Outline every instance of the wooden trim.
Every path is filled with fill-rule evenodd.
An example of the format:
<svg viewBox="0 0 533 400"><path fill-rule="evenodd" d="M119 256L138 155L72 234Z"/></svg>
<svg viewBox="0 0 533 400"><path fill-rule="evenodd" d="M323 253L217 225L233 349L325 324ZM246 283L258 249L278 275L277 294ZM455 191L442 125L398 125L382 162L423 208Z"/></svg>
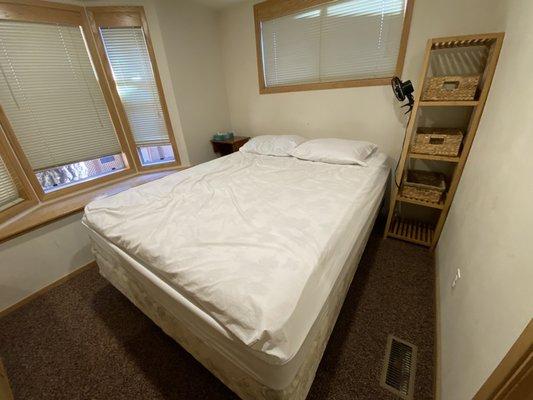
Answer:
<svg viewBox="0 0 533 400"><path fill-rule="evenodd" d="M99 6L95 7L87 7L86 10L93 15L95 24L98 28L103 27L107 28L120 27L143 27L142 15L144 14L143 7L141 6Z"/></svg>
<svg viewBox="0 0 533 400"><path fill-rule="evenodd" d="M118 139L126 159L126 169L106 176L47 193L45 193L35 175L34 171L26 157L6 114L0 105L0 123L17 158L25 174L27 180L40 200L44 201L53 199L95 186L101 183L110 181L136 173L130 169L134 159L132 155L111 95L108 82L95 47L83 7L41 1L25 0L7 2L0 2L0 17L2 7L9 6L10 12L17 13L15 18L29 22L36 21L43 16L49 16L60 15L57 19L43 22L64 23L61 12L65 11L77 15L76 24L82 27L91 59L99 79L99 83ZM37 19L32 16L37 15Z"/></svg>
<svg viewBox="0 0 533 400"><path fill-rule="evenodd" d="M77 15L76 24L82 27L90 56L98 76L100 86L125 158L126 169L105 176L47 193L41 187L4 111L0 105L0 126L4 132L0 132L0 153L15 176L21 192L26 200L0 213L0 242L24 232L80 210L97 195L123 190L154 179L179 169L180 161L179 154L166 103L143 7L91 7L88 13L81 7L65 4L31 0L0 1L0 17L4 16L13 19L43 22L41 18L60 15L54 22L63 23L62 11ZM112 13L115 26L130 26L133 21L143 28L157 86L165 122L176 161L174 162L143 167L140 162L135 143L120 98L118 94L93 15L90 10L102 13ZM103 185L112 185L110 189L102 190ZM144 175L139 175L137 171L142 171Z"/></svg>
<svg viewBox="0 0 533 400"><path fill-rule="evenodd" d="M0 318L4 317L10 313L23 306L27 304L33 300L43 295L48 292L52 289L59 286L78 275L88 270L97 266L96 261L92 261L87 264L70 272L64 276L42 288L3 310L0 311Z"/></svg>
<svg viewBox="0 0 533 400"><path fill-rule="evenodd" d="M77 26L82 24L82 18L83 8L78 6L66 4L43 1L13 0L9 1L0 1L0 19L29 22L54 23Z"/></svg>
<svg viewBox="0 0 533 400"><path fill-rule="evenodd" d="M78 183L64 188L49 192L44 194L42 201L45 202L70 196L70 195L78 193L95 188L99 186L110 182L114 182L121 179L127 179L128 177L132 177L136 175L135 171L127 168L122 170L90 180L83 182Z"/></svg>
<svg viewBox="0 0 533 400"><path fill-rule="evenodd" d="M0 126L3 130L16 157L21 167L25 174L27 180L28 180L37 196L41 200L43 200L45 194L35 175L34 171L25 155L9 121L1 105L0 106Z"/></svg>
<svg viewBox="0 0 533 400"><path fill-rule="evenodd" d="M14 400L13 396L9 383L9 381L6 370L0 358L0 399L9 400Z"/></svg>
<svg viewBox="0 0 533 400"><path fill-rule="evenodd" d="M525 329L493 372L475 395L473 400L515 400L526 399L533 391L533 320L531 319Z"/></svg>
<svg viewBox="0 0 533 400"><path fill-rule="evenodd" d="M7 117L0 105L0 123L23 170L27 179L30 183L38 197L42 201L46 201L54 199L97 186L101 184L129 176L134 175L135 171L127 167L124 170L98 178L51 192L45 193L36 177L35 173L28 160L17 138Z"/></svg>
<svg viewBox="0 0 533 400"><path fill-rule="evenodd" d="M482 79L481 85L482 89L479 96L478 105L474 108L463 144L460 159L455 168L450 186L447 192L444 207L440 215L436 225L434 238L432 243L431 250L435 250L457 189L471 149L484 109L493 79L503 43L505 33L497 33L495 34L480 35L477 37L494 38L495 40L490 46L489 54ZM459 40L454 37L453 40Z"/></svg>
<svg viewBox="0 0 533 400"><path fill-rule="evenodd" d="M335 89L355 87L372 86L381 86L390 85L392 77L388 77L384 78L373 78L343 81L329 82L322 82L302 84L266 87L260 87L260 94L266 94L290 92L302 91Z"/></svg>
<svg viewBox="0 0 533 400"><path fill-rule="evenodd" d="M259 19L261 21L266 21L296 13L303 10L334 2L338 0L268 0L254 5L255 14Z"/></svg>
<svg viewBox="0 0 533 400"><path fill-rule="evenodd" d="M474 40L479 40L482 44L486 45L486 42L492 40L494 41L499 40L503 40L504 36L504 32L492 32L490 33L476 34L455 36L434 38L431 39L432 45L439 43L467 42Z"/></svg>
<svg viewBox="0 0 533 400"><path fill-rule="evenodd" d="M111 183L100 185L89 190L79 192L53 200L38 204L25 213L17 216L0 226L0 243L6 241L57 220L81 211L91 201L99 197L113 195L148 182L156 180L183 169L175 167L171 169L164 169L152 172L139 174L121 179L115 180Z"/></svg>
<svg viewBox="0 0 533 400"><path fill-rule="evenodd" d="M268 0L254 5L254 17L256 48L256 56L258 73L259 91L260 94L267 94L291 92L317 90L347 88L370 86L384 86L389 85L392 77L373 78L352 80L346 80L330 82L317 82L300 84L277 86L267 86L265 80L263 62L261 27L262 22L288 15L307 9L325 4L334 2L339 0ZM399 51L396 66L395 74L401 77L403 69L415 0L406 0L406 5Z"/></svg>
<svg viewBox="0 0 533 400"><path fill-rule="evenodd" d="M26 210L37 204L37 198L33 190L17 160L10 146L3 130L0 125L0 155L18 190L19 194L23 201L8 208L0 212L0 223L1 223Z"/></svg>
<svg viewBox="0 0 533 400"><path fill-rule="evenodd" d="M406 0L407 3L405 8L405 12L403 24L402 29L402 36L401 36L399 52L397 60L395 76L402 77L403 69L407 47L413 13L415 0Z"/></svg>
<svg viewBox="0 0 533 400"><path fill-rule="evenodd" d="M104 46L100 36L99 29L95 21L95 16L91 8L86 8L86 16L91 34L92 41L95 45L96 52L98 55L98 59L103 68L103 75L109 87L115 110L116 110L128 144L127 147L132 157L132 164L137 171L141 170L142 166L139 159L132 132L114 80L112 70L107 58Z"/></svg>
<svg viewBox="0 0 533 400"><path fill-rule="evenodd" d="M112 92L112 87L105 69L105 66L100 56L97 45L93 35L91 33L92 31L90 21L86 12L84 10L83 17L83 22L82 26L87 46L97 74L99 78L99 83L116 133L122 150L126 158L127 163L126 168L130 168L136 165L134 161L136 158L129 145L129 139L121 120L120 115L117 109Z"/></svg>
<svg viewBox="0 0 533 400"><path fill-rule="evenodd" d="M261 94L265 94L266 86L263 64L262 43L261 25L262 21L260 11L261 4L265 4L268 2L264 2L255 5L253 9L254 11L255 40L256 44L256 59L258 72L259 92Z"/></svg>
<svg viewBox="0 0 533 400"><path fill-rule="evenodd" d="M144 34L148 52L150 59L165 123L170 143L172 147L176 161L164 164L167 166L178 166L181 164L179 153L164 94L162 82L160 76L147 22L143 7L87 7L87 16L90 23L93 36L99 56L104 66L104 70L111 89L113 99L130 144L130 150L134 157L134 162L137 170L148 171L159 167L157 166L143 166L140 160L132 131L124 107L113 78L112 68L107 58L104 45L99 30L102 26L109 27L141 27Z"/></svg>

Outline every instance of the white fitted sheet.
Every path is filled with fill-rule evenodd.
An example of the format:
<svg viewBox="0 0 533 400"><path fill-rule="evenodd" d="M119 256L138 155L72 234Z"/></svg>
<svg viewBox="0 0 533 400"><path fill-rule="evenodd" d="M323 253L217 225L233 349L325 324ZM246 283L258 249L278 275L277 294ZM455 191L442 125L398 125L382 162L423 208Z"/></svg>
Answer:
<svg viewBox="0 0 533 400"><path fill-rule="evenodd" d="M381 198L389 170L384 154L376 154L366 167L332 165L285 158L235 153L230 155L107 198L95 201L87 206L83 222L96 233L137 262L166 285L165 290L172 289L209 318L223 331L227 339L248 350L255 357L274 365L286 364L296 355L317 317L353 248Z"/></svg>

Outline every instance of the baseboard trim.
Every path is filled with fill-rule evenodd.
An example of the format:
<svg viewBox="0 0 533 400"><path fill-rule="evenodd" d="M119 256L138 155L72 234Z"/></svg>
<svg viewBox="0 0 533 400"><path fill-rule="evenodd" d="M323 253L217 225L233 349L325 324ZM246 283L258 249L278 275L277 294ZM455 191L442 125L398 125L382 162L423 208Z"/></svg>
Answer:
<svg viewBox="0 0 533 400"><path fill-rule="evenodd" d="M24 305L41 296L49 291L54 288L66 282L81 273L96 266L96 261L91 261L91 262L73 271L53 282L33 293L24 298L12 305L0 311L0 318L5 316Z"/></svg>
<svg viewBox="0 0 533 400"><path fill-rule="evenodd" d="M0 398L6 400L13 400L13 395L10 387L9 382L5 368L3 365L2 361L0 359Z"/></svg>

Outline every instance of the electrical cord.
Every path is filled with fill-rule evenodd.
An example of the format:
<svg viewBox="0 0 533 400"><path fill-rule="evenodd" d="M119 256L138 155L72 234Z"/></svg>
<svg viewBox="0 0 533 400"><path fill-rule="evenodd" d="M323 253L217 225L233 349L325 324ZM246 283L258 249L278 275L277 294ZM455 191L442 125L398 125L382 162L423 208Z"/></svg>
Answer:
<svg viewBox="0 0 533 400"><path fill-rule="evenodd" d="M396 166L394 170L394 182L398 189L400 189L400 185L397 181L397 173L401 158L401 153L398 159ZM410 112L412 110L409 110L409 119L404 134L403 141L404 145L402 145L402 150L403 152L403 147L405 144L405 140L407 133L407 129L409 126L410 120L412 116L412 115Z"/></svg>

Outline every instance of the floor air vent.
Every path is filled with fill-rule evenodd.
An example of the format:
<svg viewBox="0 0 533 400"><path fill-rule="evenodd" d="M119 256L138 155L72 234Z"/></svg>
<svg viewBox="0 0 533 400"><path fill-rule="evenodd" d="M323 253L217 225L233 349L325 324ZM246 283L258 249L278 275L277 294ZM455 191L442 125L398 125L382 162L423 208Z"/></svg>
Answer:
<svg viewBox="0 0 533 400"><path fill-rule="evenodd" d="M389 334L387 342L387 346L384 366L380 382L381 386L386 389L397 395L403 399L409 400L413 399L415 374L416 370L417 347L393 336Z"/></svg>

